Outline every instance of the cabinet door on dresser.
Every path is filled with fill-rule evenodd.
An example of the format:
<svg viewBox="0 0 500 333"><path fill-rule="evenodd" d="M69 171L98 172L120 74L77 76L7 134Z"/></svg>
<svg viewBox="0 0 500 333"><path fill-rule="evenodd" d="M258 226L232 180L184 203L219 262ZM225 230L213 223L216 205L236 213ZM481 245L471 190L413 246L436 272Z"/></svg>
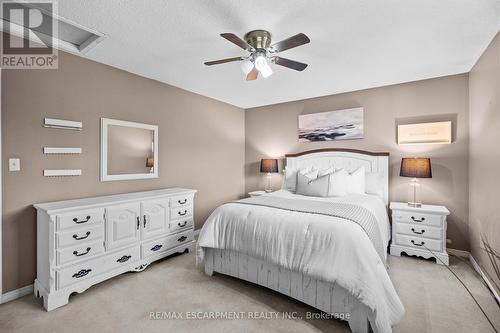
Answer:
<svg viewBox="0 0 500 333"><path fill-rule="evenodd" d="M142 226L142 239L147 239L167 232L169 227L169 200L167 197L166 199L150 200L141 202Z"/></svg>
<svg viewBox="0 0 500 333"><path fill-rule="evenodd" d="M140 209L140 203L132 203L126 204L106 207L106 248L109 249L121 247L136 242L140 241L140 230L141 226Z"/></svg>

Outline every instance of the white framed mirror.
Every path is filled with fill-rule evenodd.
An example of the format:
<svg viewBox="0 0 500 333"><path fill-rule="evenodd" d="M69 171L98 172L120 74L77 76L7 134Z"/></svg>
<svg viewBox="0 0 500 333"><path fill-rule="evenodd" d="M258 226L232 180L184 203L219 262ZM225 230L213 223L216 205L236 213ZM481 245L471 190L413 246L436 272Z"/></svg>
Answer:
<svg viewBox="0 0 500 333"><path fill-rule="evenodd" d="M134 122L105 118L101 118L101 153L100 164L101 168L100 177L101 181L127 180L140 179L158 178L158 126Z"/></svg>

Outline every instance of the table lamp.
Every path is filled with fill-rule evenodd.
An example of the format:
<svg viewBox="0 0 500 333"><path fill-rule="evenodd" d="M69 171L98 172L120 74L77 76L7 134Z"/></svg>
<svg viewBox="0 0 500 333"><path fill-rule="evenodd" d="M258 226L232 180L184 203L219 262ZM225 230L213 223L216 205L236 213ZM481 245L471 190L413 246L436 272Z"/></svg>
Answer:
<svg viewBox="0 0 500 333"><path fill-rule="evenodd" d="M265 188L265 192L269 192L268 193L272 191L271 187L271 183L272 173L278 173L278 163L277 159L261 159L260 170L261 173L267 173L267 180Z"/></svg>
<svg viewBox="0 0 500 333"><path fill-rule="evenodd" d="M400 177L411 177L412 179L410 182L408 190L408 205L412 207L421 207L420 194L421 187L418 178L432 178L432 173L431 169L430 158L402 158L400 172Z"/></svg>

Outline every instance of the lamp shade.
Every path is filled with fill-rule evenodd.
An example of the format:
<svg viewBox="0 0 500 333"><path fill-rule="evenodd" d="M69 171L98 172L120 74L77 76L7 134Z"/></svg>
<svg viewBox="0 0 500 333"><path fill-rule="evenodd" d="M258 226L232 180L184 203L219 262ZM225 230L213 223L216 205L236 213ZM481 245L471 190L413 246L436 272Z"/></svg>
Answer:
<svg viewBox="0 0 500 333"><path fill-rule="evenodd" d="M261 159L260 170L260 172L271 173L278 173L278 163L277 159Z"/></svg>
<svg viewBox="0 0 500 333"><path fill-rule="evenodd" d="M400 172L400 177L424 178L432 178L432 174L431 167L430 158L402 158Z"/></svg>

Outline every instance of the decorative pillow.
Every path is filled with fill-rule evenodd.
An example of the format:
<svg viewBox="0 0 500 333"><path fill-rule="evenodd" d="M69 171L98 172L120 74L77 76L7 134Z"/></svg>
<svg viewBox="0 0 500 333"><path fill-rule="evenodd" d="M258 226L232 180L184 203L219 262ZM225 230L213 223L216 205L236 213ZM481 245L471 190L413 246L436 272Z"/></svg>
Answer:
<svg viewBox="0 0 500 333"><path fill-rule="evenodd" d="M343 169L340 169L330 174L329 175L330 178L328 196L331 197L336 197L345 196L347 193L347 179L348 175L347 171Z"/></svg>
<svg viewBox="0 0 500 333"><path fill-rule="evenodd" d="M282 188L291 192L296 192L297 182L297 176L299 173L303 174L307 174L309 178L313 178L311 179L317 178L318 172L317 170L312 167L304 168L299 170L286 167L285 169L285 173Z"/></svg>
<svg viewBox="0 0 500 333"><path fill-rule="evenodd" d="M299 170L299 174L303 175L310 179L310 180L314 180L314 179L318 178L319 173L317 169L313 168L305 168L307 169L303 169Z"/></svg>
<svg viewBox="0 0 500 333"><path fill-rule="evenodd" d="M383 197L383 176L381 172L366 172L365 177L365 192L368 194L372 194L376 195L380 197Z"/></svg>
<svg viewBox="0 0 500 333"><path fill-rule="evenodd" d="M347 193L350 194L365 194L365 167L361 167L356 170L348 175L347 178Z"/></svg>
<svg viewBox="0 0 500 333"><path fill-rule="evenodd" d="M297 176L297 194L308 196L324 197L328 197L330 175L326 175L312 179L304 175L299 172Z"/></svg>
<svg viewBox="0 0 500 333"><path fill-rule="evenodd" d="M318 177L324 176L325 175L334 173L336 171L334 167L332 166L326 169L320 170L318 172Z"/></svg>

